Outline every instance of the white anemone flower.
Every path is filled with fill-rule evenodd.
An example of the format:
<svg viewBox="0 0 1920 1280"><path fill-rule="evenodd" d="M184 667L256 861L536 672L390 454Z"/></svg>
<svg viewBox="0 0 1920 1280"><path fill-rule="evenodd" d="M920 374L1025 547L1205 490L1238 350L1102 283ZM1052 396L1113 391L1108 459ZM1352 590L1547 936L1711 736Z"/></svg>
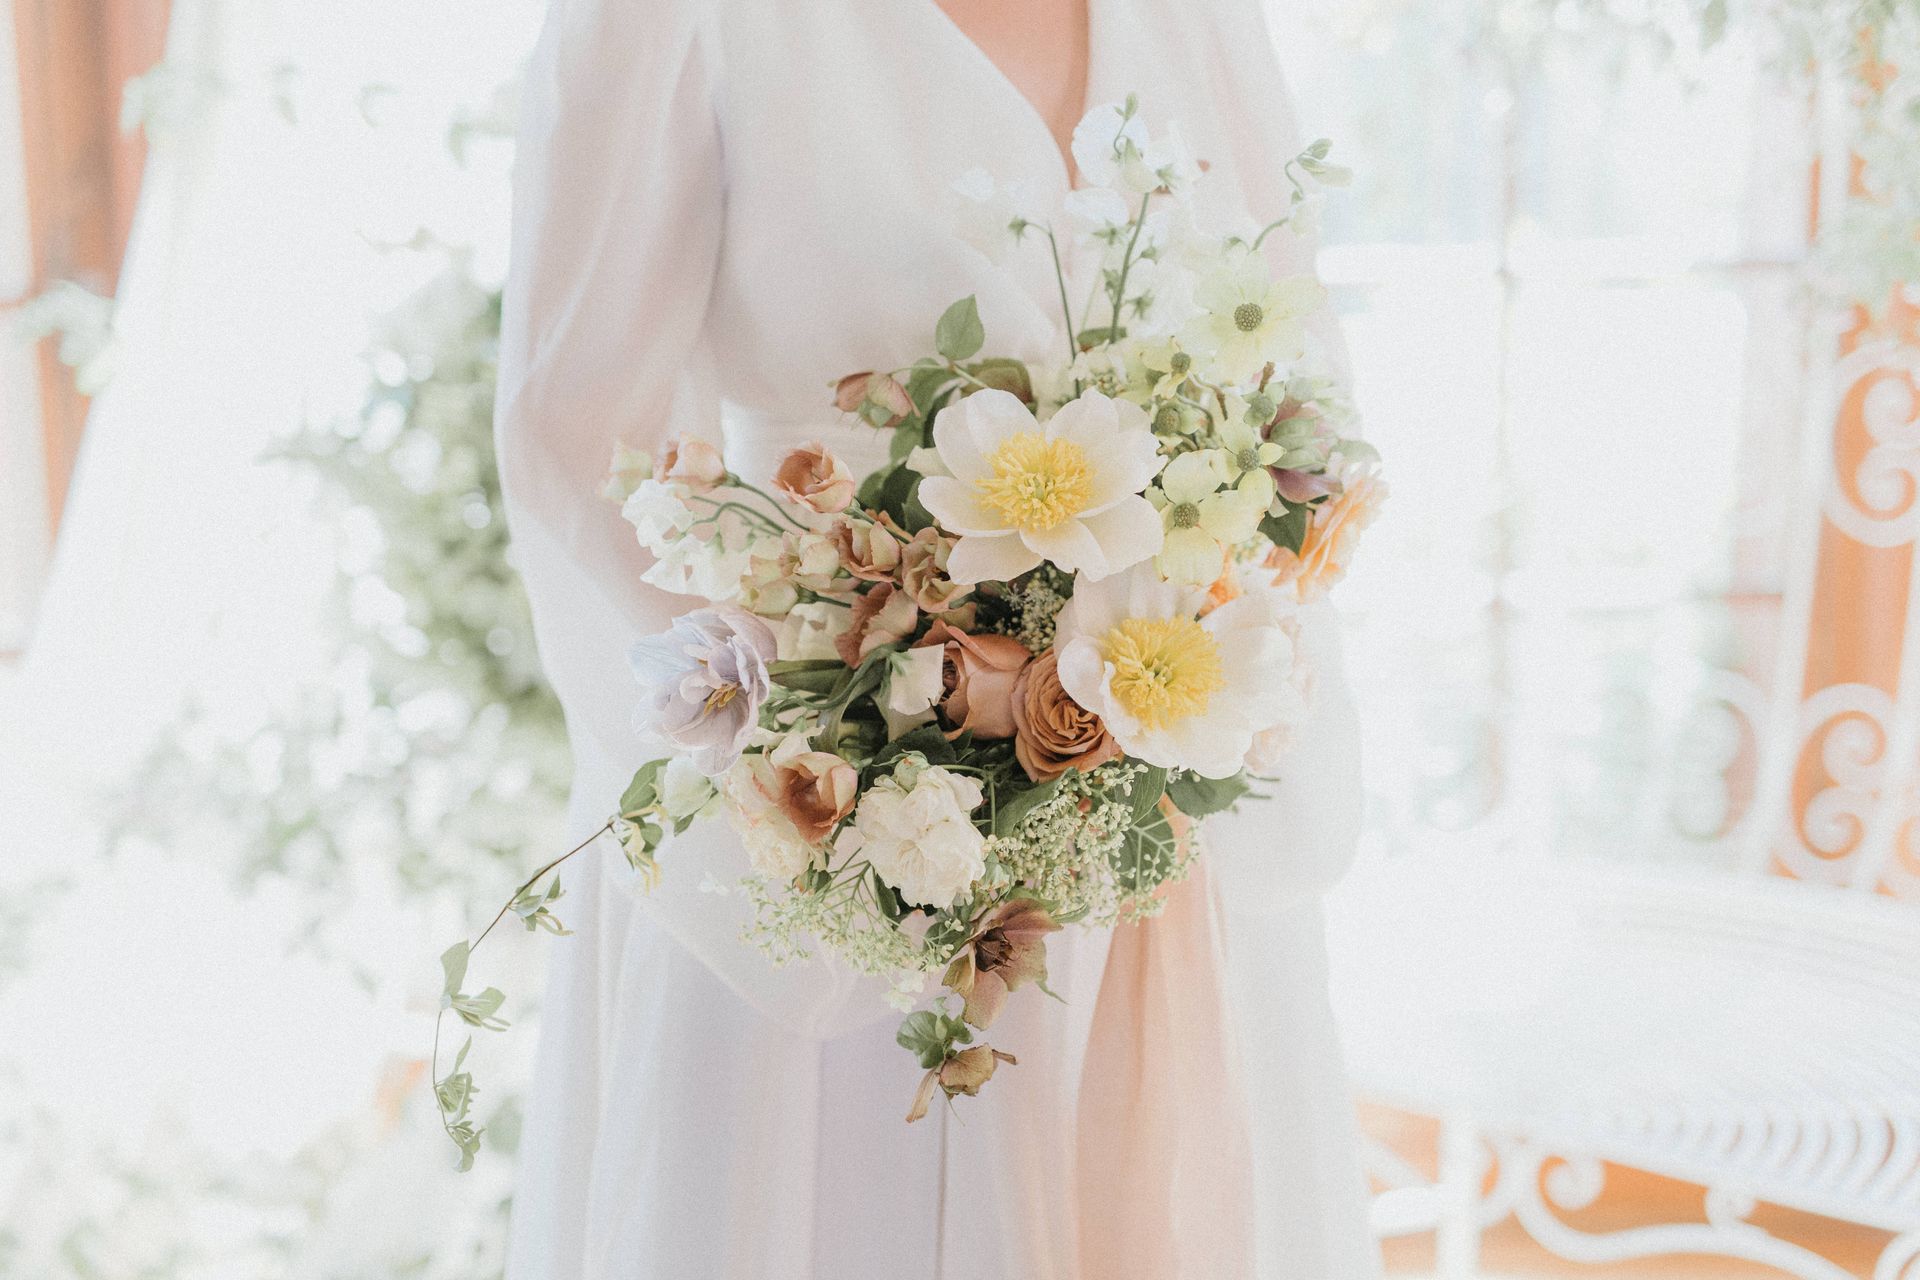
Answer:
<svg viewBox="0 0 1920 1280"><path fill-rule="evenodd" d="M1288 676L1299 659L1272 591L1252 590L1196 618L1206 593L1162 581L1149 565L1093 584L1083 580L1058 618L1058 673L1063 688L1074 701L1098 715L1128 756L1159 767L1185 769L1209 778L1228 778L1239 771L1256 737L1294 714L1297 697Z"/></svg>
<svg viewBox="0 0 1920 1280"><path fill-rule="evenodd" d="M1212 356L1219 376L1227 382L1242 383L1252 380L1269 360L1283 365L1298 360L1306 350L1305 319L1326 302L1326 289L1309 275L1274 279L1264 258L1246 249L1233 253L1200 280L1195 287L1194 302L1204 310L1183 329L1181 337L1189 349Z"/></svg>
<svg viewBox="0 0 1920 1280"><path fill-rule="evenodd" d="M1226 567L1228 549L1254 536L1272 498L1272 483L1264 471L1253 473L1235 485L1230 457L1222 450L1201 450L1180 455L1169 463L1148 499L1159 509L1164 529L1164 545L1154 563L1162 577L1173 583L1205 587L1220 578Z"/></svg>
<svg viewBox="0 0 1920 1280"><path fill-rule="evenodd" d="M1011 580L1045 562L1096 581L1158 554L1162 545L1161 524L1143 493L1162 463L1146 412L1137 406L1090 390L1064 406L1042 426L1022 401L1004 390L982 390L942 410L934 425L934 444L948 476L926 476L919 485L919 499L944 529L959 536L947 568L952 581L963 584Z"/></svg>

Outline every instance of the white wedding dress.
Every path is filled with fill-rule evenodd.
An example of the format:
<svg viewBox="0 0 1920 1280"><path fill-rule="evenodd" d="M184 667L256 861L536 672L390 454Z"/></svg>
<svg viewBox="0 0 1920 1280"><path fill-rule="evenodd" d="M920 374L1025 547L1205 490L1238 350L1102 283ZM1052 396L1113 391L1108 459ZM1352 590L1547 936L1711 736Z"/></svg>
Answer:
<svg viewBox="0 0 1920 1280"><path fill-rule="evenodd" d="M558 0L528 82L501 376L500 453L519 561L534 599L543 660L565 704L579 769L572 821L583 835L602 822L643 754L628 725L636 694L624 655L631 642L689 605L641 585L642 553L601 487L615 441L648 447L672 432L720 439L735 470L762 479L792 444L822 437L860 472L876 464L883 439L833 413L828 384L842 373L905 364L930 347L932 321L954 299L976 293L992 352L1040 357L1058 347L1057 287L1040 247L995 265L952 234L948 187L963 171L983 167L1056 208L1070 175L1050 130L1008 79L931 0ZM870 984L825 966L776 969L738 939L745 902L701 888L738 878L745 856L718 822L665 848L662 885L648 896L608 841L568 871L564 918L577 934L558 943L535 1092L527 1116L510 1256L513 1280L884 1280L1086 1280L1074 1240L1075 1106L1108 944L1106 935L1070 929L1049 947L1053 984L1065 1002L1016 1000L991 1039L1020 1058L983 1094L911 1127L902 1120L920 1073L892 1038L899 1019ZM1348 865L1359 819L1356 731L1330 616L1309 618L1307 644L1320 666L1317 710L1273 799L1209 824L1211 881L1221 901L1233 1045L1247 1089L1254 1273L1263 1280L1361 1280L1375 1274L1353 1119L1328 1006L1319 895ZM1282 164L1299 146L1259 0L1091 0L1091 103L1138 93L1152 124L1175 123L1210 172L1202 199L1232 221L1287 208ZM1273 254L1310 270L1311 246L1276 235ZM1316 327L1337 358L1333 319Z"/></svg>

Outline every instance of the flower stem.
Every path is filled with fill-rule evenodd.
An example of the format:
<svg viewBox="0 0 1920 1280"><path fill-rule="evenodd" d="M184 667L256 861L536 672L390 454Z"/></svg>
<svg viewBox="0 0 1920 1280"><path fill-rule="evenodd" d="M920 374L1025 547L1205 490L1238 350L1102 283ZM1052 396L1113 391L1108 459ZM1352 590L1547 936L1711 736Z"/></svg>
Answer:
<svg viewBox="0 0 1920 1280"><path fill-rule="evenodd" d="M1135 258L1135 252L1142 232L1152 196L1151 191L1142 198L1140 208L1133 222L1132 233L1123 256L1121 268L1113 293L1113 308L1111 324L1109 331L1109 341L1117 340L1121 323L1121 313L1124 305L1126 284Z"/></svg>
<svg viewBox="0 0 1920 1280"><path fill-rule="evenodd" d="M1065 275L1056 235L1050 226L1043 229L1048 241L1062 308L1063 320L1066 330L1066 338L1069 348L1069 365L1078 359L1079 349L1075 332L1072 311L1065 280Z"/></svg>

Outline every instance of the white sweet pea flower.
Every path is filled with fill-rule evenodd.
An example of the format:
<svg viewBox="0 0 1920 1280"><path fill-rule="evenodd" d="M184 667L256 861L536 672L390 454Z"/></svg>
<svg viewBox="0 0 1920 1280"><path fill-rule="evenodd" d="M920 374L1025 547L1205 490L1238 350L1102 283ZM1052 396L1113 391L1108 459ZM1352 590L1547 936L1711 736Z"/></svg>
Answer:
<svg viewBox="0 0 1920 1280"><path fill-rule="evenodd" d="M1171 583L1204 587L1216 581L1225 571L1229 547L1254 536L1272 498L1272 483L1263 471L1257 475L1266 485L1254 482L1242 487L1232 485L1231 459L1221 450L1201 450L1180 455L1167 465L1149 499L1159 509L1165 532L1163 549L1154 562L1161 576Z"/></svg>
<svg viewBox="0 0 1920 1280"><path fill-rule="evenodd" d="M696 521L697 517L687 501L692 491L683 484L650 477L640 481L622 505L622 515L634 528L642 546L656 555L663 554L667 548L677 542Z"/></svg>
<svg viewBox="0 0 1920 1280"><path fill-rule="evenodd" d="M1063 206L1068 217L1080 231L1094 234L1113 230L1128 225L1133 214L1120 194L1110 189L1101 187L1087 187L1074 190L1066 197Z"/></svg>
<svg viewBox="0 0 1920 1280"><path fill-rule="evenodd" d="M1138 198L1163 189L1178 195L1185 194L1199 174L1199 167L1176 129L1159 139L1151 139L1131 100L1125 104L1108 104L1093 108L1076 127L1071 148L1078 171L1088 188L1111 188L1138 205Z"/></svg>
<svg viewBox="0 0 1920 1280"><path fill-rule="evenodd" d="M956 233L966 242L997 264L1003 261L1018 244L1028 220L1022 211L1026 204L1026 190L1018 184L1000 184L987 170L976 168L965 173L950 186Z"/></svg>
<svg viewBox="0 0 1920 1280"><path fill-rule="evenodd" d="M1097 580L1155 555L1161 547L1160 525L1142 493L1161 467L1157 443L1142 408L1090 391L1066 404L1043 427L1020 399L1004 391L986 389L943 409L934 424L935 445L949 476L923 478L919 499L944 529L959 536L947 568L952 581L965 584L1012 579L1047 562Z"/></svg>
<svg viewBox="0 0 1920 1280"><path fill-rule="evenodd" d="M713 523L704 536L682 537L657 552L657 559L642 575L642 580L663 590L676 594L697 596L715 603L732 603L742 598L755 557L765 553L768 536L757 532L731 514Z"/></svg>
<svg viewBox="0 0 1920 1280"><path fill-rule="evenodd" d="M942 696L945 659L945 646L934 644L889 654L885 705L892 712L903 717L913 717L929 711Z"/></svg>
<svg viewBox="0 0 1920 1280"><path fill-rule="evenodd" d="M1318 281L1306 276L1273 279L1265 259L1245 248L1232 254L1199 281L1193 298L1204 312L1183 328L1180 337L1189 349L1211 356L1221 380L1242 383L1255 379L1266 362L1289 363L1304 355L1307 337L1304 319L1326 302L1326 291Z"/></svg>
<svg viewBox="0 0 1920 1280"><path fill-rule="evenodd" d="M1128 155L1141 156L1148 142L1145 125L1136 113L1121 104L1111 103L1093 107L1076 126L1071 141L1071 151L1077 169L1086 187L1110 188L1119 183Z"/></svg>
<svg viewBox="0 0 1920 1280"><path fill-rule="evenodd" d="M1127 755L1160 767L1188 769L1210 778L1229 778L1239 771L1256 737L1294 713L1297 692L1289 677L1298 656L1272 592L1252 590L1197 619L1205 592L1163 582L1150 566L1143 566L1097 583L1081 582L1058 620L1058 672L1063 688L1075 702L1098 715Z"/></svg>
<svg viewBox="0 0 1920 1280"><path fill-rule="evenodd" d="M851 613L845 605L826 601L799 603L773 625L778 661L812 661L837 659L836 640L849 628Z"/></svg>

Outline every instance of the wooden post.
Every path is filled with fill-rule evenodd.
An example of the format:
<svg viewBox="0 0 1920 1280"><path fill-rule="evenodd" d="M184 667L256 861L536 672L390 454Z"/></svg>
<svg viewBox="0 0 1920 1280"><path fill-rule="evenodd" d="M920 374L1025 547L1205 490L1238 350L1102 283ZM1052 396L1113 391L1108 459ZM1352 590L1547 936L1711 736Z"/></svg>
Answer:
<svg viewBox="0 0 1920 1280"><path fill-rule="evenodd" d="M18 56L31 265L28 297L66 279L108 296L114 294L135 208L145 152L140 137L121 133L119 125L123 84L158 61L164 48L169 0L11 0ZM48 339L37 352L47 474L48 510L57 529L88 405L75 388L71 371L57 361L57 340Z"/></svg>

